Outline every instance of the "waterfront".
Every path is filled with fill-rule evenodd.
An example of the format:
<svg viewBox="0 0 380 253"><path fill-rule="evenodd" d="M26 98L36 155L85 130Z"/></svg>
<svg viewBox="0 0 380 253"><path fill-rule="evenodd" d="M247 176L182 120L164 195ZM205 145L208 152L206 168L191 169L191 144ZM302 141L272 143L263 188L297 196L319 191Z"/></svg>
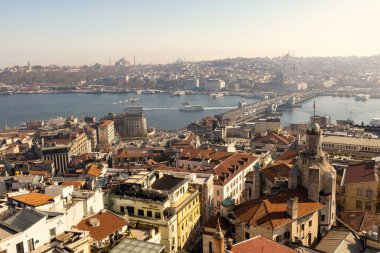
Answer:
<svg viewBox="0 0 380 253"><path fill-rule="evenodd" d="M134 104L140 106L144 106L144 113L147 118L149 127L155 127L161 129L177 129L182 128L191 122L206 116L217 114L237 107L238 101L244 100L250 103L258 100L244 98L236 96L230 96L214 99L206 95L187 95L176 97L169 96L170 94L163 93L150 95L146 94L137 95L133 94L38 94L22 95L0 96L0 127L19 125L29 120L44 120L61 116L66 117L72 115L80 117L88 115L94 115L99 119L109 112L121 112L128 106L132 106L133 104L124 101L137 96L140 100ZM316 104L316 113L319 115L331 115L333 122L338 119L346 119L350 117L357 123L368 123L371 118L380 117L379 112L375 109L380 107L380 99L370 99L364 102L357 101L353 98L324 96L315 98ZM314 99L303 102L302 107L288 109L284 111L281 117L282 123L285 126L291 123L302 123L307 121L313 113L313 105ZM189 102L194 105L202 105L206 109L203 111L189 112L181 112L177 109L183 106L183 102Z"/></svg>
<svg viewBox="0 0 380 253"><path fill-rule="evenodd" d="M237 96L230 96L214 99L206 95L185 95L172 97L169 93L151 94L142 94L138 95L131 93L127 94L24 94L20 94L5 96L0 96L0 128L4 127L6 124L10 127L19 125L29 120L44 120L61 116L66 117L72 115L80 117L88 115L94 115L99 119L110 112L121 112L129 105L144 106L144 114L147 118L149 127L155 127L161 129L177 129L184 128L189 123L207 116L221 113L237 107L239 101L242 100L252 103L257 99L248 99ZM193 105L200 105L204 106L205 111L185 112L181 112L178 110L184 102L189 102ZM136 97L140 100L133 104L124 101Z"/></svg>

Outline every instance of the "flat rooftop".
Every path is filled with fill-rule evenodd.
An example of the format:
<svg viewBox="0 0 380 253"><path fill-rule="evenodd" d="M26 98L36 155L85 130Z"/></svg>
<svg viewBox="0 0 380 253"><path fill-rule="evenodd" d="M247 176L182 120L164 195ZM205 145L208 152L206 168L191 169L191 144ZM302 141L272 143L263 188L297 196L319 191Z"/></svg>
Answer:
<svg viewBox="0 0 380 253"><path fill-rule="evenodd" d="M112 253L120 253L124 252L135 253L159 253L164 252L165 246L163 245L149 242L137 240L135 239L126 238L123 240L109 252Z"/></svg>

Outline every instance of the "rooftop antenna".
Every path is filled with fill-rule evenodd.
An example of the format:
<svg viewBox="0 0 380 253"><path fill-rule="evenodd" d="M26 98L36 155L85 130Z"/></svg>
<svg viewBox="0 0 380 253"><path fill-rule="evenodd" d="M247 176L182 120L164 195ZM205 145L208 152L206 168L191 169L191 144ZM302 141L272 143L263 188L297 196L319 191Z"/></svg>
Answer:
<svg viewBox="0 0 380 253"><path fill-rule="evenodd" d="M315 118L316 115L315 114L316 107L315 109L315 101L314 99L313 110L314 115L313 118L313 122L314 124L316 119Z"/></svg>

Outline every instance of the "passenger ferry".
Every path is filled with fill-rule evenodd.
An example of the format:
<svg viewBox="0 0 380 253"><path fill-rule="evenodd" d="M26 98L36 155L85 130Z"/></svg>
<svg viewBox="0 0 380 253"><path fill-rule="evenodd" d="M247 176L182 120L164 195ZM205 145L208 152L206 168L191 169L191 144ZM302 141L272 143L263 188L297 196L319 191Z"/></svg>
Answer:
<svg viewBox="0 0 380 253"><path fill-rule="evenodd" d="M188 112L199 111L203 111L204 109L205 108L201 105L187 105L181 108L179 108L179 111Z"/></svg>

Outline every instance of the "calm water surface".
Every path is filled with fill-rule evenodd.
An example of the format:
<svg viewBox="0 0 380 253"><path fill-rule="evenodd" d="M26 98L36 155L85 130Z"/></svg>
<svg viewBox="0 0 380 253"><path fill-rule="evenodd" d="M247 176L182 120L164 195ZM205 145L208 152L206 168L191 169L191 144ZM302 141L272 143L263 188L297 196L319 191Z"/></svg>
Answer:
<svg viewBox="0 0 380 253"><path fill-rule="evenodd" d="M6 125L11 126L15 126L23 123L29 120L44 120L60 116L65 117L72 115L79 116L94 115L99 119L110 112L120 112L132 104L124 101L137 96L140 100L135 105L143 106L146 110L144 113L147 118L149 126L161 129L179 129L184 127L192 121L200 119L205 116L217 114L237 107L238 101L244 100L250 103L255 102L258 100L242 98L237 96L231 96L214 99L206 95L186 95L178 97L173 97L169 94L140 94L142 95L131 94L36 94L0 96L0 128ZM380 99L370 99L364 102L357 101L353 98L323 96L315 98L316 104L316 113L319 115L330 115L334 123L336 119L348 119L352 114L352 119L359 123L363 122L368 123L372 118L380 117ZM307 122L313 113L313 103L314 99L304 102L301 108L294 108L284 111L281 118L283 126L292 123L300 123ZM194 105L201 105L205 107L205 111L193 112L181 112L177 109L183 106L183 102L189 102Z"/></svg>
<svg viewBox="0 0 380 253"><path fill-rule="evenodd" d="M78 116L94 115L99 119L111 112L121 112L128 106L134 105L124 101L138 96L139 101L133 104L136 106L144 106L144 114L147 118L148 126L163 129L179 129L184 127L191 122L202 118L206 116L217 114L237 107L239 101L244 100L250 103L258 101L254 99L246 99L236 96L231 96L214 99L206 95L186 95L178 97L173 97L169 94L165 93L157 94L142 94L138 95L130 93L128 94L18 94L6 96L0 96L0 128L6 125L11 126L19 125L29 120L45 120L61 116L66 117L71 115ZM184 102L188 102L194 105L200 105L204 106L205 110L196 112L181 112L178 110Z"/></svg>

